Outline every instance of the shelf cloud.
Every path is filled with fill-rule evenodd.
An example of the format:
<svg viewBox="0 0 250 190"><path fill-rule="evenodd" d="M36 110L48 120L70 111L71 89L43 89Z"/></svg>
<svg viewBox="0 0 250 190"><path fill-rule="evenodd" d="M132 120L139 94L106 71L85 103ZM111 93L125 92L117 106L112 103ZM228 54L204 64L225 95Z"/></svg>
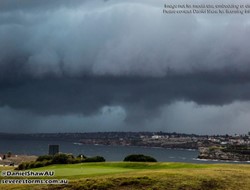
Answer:
<svg viewBox="0 0 250 190"><path fill-rule="evenodd" d="M248 108L250 97L250 64L249 60L250 50L250 18L246 15L168 15L161 13L166 2L149 0L144 1L102 0L61 0L47 1L29 0L22 2L15 0L1 0L0 5L0 110L2 117L0 124L4 132L14 128L16 132L87 131L105 131L112 130L127 131L159 130L166 131L185 131L195 133L223 133L228 129L228 133L247 132L246 119L240 120L237 115L230 114L234 110L242 108L244 114L249 114ZM184 126L186 122L180 122L169 117L171 113L187 119L191 125ZM230 120L235 117L235 126L228 127L225 121ZM202 114L198 114L199 119L195 118L196 106L200 107ZM233 1L222 1L219 3L236 3ZM185 117L182 110L190 112ZM202 3L218 3L211 0ZM2 118L6 118L13 117L13 121ZM240 4L248 4L242 0ZM168 121L159 117L164 116Z"/></svg>

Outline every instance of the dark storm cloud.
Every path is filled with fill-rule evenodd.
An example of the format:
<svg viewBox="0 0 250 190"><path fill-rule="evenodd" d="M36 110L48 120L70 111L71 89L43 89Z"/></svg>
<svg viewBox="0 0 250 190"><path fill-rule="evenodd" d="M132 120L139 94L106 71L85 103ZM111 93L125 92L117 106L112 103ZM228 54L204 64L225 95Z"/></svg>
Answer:
<svg viewBox="0 0 250 190"><path fill-rule="evenodd" d="M222 70L227 67L241 71L249 70L250 40L248 36L250 29L248 16L215 15L211 16L204 15L176 16L167 16L162 13L163 4L160 0L155 2L149 1L106 1L86 1L79 3L79 1L45 1L42 5L29 1L23 4L18 1L3 2L6 11L0 13L0 51L0 70L18 65L21 69L17 72L40 77L47 74L76 76L80 76L84 74L124 76L166 76L169 70L173 70L178 73L187 73L197 71L207 71ZM42 11L32 11L37 8Z"/></svg>
<svg viewBox="0 0 250 190"><path fill-rule="evenodd" d="M67 123L75 123L75 129L79 128L78 123L92 123L96 128L107 116L107 130L112 122L108 118L113 118L116 124L124 127L123 117L132 131L137 124L142 123L149 129L149 125L144 122L162 115L156 125L163 126L165 122L163 118L181 108L197 114L197 110L193 110L193 105L204 106L216 106L211 110L206 108L201 111L201 118L207 118L206 114L216 113L223 106L250 100L250 64L249 60L250 50L250 18L246 15L191 15L187 16L162 14L164 1L143 0L145 1L119 0L114 1L83 0L58 0L50 1L28 0L24 1L10 0L1 0L0 5L0 111L6 120L0 117L0 125L12 126L16 127L18 122L10 122L7 116L12 114L21 123L29 118L28 128L34 126L41 127L52 126L61 119ZM87 118L77 119L76 114L88 117L99 122L94 123ZM175 122L170 119L169 126L175 126ZM233 3L234 1L221 1L221 3ZM244 4L248 1L240 1Z"/></svg>
<svg viewBox="0 0 250 190"><path fill-rule="evenodd" d="M132 110L136 108L139 109L137 116L139 117L143 110L151 115L160 107L165 104L169 104L175 101L183 100L196 102L197 104L210 105L222 105L231 103L236 100L242 100L240 101L250 100L250 79L248 76L232 74L227 74L224 76L212 73L206 73L202 74L196 74L172 76L162 78L142 77L93 77L88 76L80 78L75 78L63 77L58 78L50 77L38 79L34 78L20 78L16 81L11 79L0 82L0 104L3 106L8 106L15 109L24 109L33 112L45 115L55 114L69 114L76 113L88 115L95 114L104 106L120 105Z"/></svg>
<svg viewBox="0 0 250 190"><path fill-rule="evenodd" d="M47 10L54 9L62 7L74 7L84 3L89 0L52 0L54 1L48 0L42 0L44 1L36 0L27 0L23 1L15 0L1 0L0 5L0 10L1 12L14 11L18 11L22 10L26 11L35 10Z"/></svg>

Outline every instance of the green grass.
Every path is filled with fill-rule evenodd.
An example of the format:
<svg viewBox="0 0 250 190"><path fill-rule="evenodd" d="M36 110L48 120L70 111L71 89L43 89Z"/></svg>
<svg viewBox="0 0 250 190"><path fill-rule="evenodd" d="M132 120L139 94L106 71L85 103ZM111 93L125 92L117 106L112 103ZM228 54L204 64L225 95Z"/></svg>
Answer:
<svg viewBox="0 0 250 190"><path fill-rule="evenodd" d="M178 163L140 163L118 162L109 162L105 163L87 163L68 165L54 165L42 168L32 169L35 171L40 171L51 170L55 171L55 176L51 178L63 178L69 180L69 184L65 185L0 185L0 189L14 189L27 190L31 189L38 190L43 190L47 189L52 190L57 190L62 189L67 190L71 189L82 190L128 190L132 189L139 190L163 190L167 189L172 190L210 190L214 189L221 190L233 190L238 189L245 190L249 190L250 184L250 165L238 164L200 164Z"/></svg>
<svg viewBox="0 0 250 190"><path fill-rule="evenodd" d="M94 176L109 175L139 171L149 170L172 169L189 169L213 167L211 166L213 165L194 164L180 163L144 163L122 162L108 162L106 163L87 163L77 164L61 165L57 165L49 166L41 168L33 169L34 171L38 171L51 170L55 171L56 177L62 178L66 177L72 179L82 178L83 176L86 177Z"/></svg>
<svg viewBox="0 0 250 190"><path fill-rule="evenodd" d="M92 163L83 163L79 164L59 165L54 165L46 167L34 169L31 170L36 171L52 170L55 171L56 177L60 177L61 178L65 177L72 178L80 178L83 176L93 176L106 175L120 173L129 172L134 170L136 169L128 168L123 168L116 164L108 164L100 163L102 164L96 163L98 164Z"/></svg>

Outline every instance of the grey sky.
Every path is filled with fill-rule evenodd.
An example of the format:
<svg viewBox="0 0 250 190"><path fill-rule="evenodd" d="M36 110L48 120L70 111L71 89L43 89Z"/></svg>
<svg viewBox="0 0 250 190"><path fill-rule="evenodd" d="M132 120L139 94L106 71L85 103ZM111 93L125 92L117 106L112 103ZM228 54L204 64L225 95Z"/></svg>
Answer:
<svg viewBox="0 0 250 190"><path fill-rule="evenodd" d="M77 0L73 1L65 0L46 1L30 0L25 1L11 0L1 0L0 5L0 122L1 131L8 132L51 132L122 131L170 131L205 134L220 133L246 133L249 129L247 117L250 113L250 66L249 58L250 52L250 19L248 15L162 15L163 4L167 1L159 0L132 1L114 0L105 1L97 0ZM204 0L204 4L216 2ZM228 4L236 1L220 1ZM242 0L241 5L248 2Z"/></svg>

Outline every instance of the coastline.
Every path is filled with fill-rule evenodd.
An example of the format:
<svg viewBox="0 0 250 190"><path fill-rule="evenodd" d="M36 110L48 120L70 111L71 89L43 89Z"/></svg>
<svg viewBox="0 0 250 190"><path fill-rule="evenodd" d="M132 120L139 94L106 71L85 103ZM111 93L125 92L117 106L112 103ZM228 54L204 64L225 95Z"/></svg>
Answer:
<svg viewBox="0 0 250 190"><path fill-rule="evenodd" d="M125 145L113 144L115 145L111 144L88 144L76 142L73 142L74 145L87 145L102 146L119 147L134 147L151 148L160 149L175 150L182 150L193 151L197 151L200 149L196 148L198 149L186 148L173 148L158 146L148 146L142 145L144 146L136 145Z"/></svg>
<svg viewBox="0 0 250 190"><path fill-rule="evenodd" d="M250 162L250 155L241 153L239 149L238 152L236 150L232 150L225 147L201 147L200 146L199 151L198 159L215 160L223 161L226 162L226 161L233 162Z"/></svg>

